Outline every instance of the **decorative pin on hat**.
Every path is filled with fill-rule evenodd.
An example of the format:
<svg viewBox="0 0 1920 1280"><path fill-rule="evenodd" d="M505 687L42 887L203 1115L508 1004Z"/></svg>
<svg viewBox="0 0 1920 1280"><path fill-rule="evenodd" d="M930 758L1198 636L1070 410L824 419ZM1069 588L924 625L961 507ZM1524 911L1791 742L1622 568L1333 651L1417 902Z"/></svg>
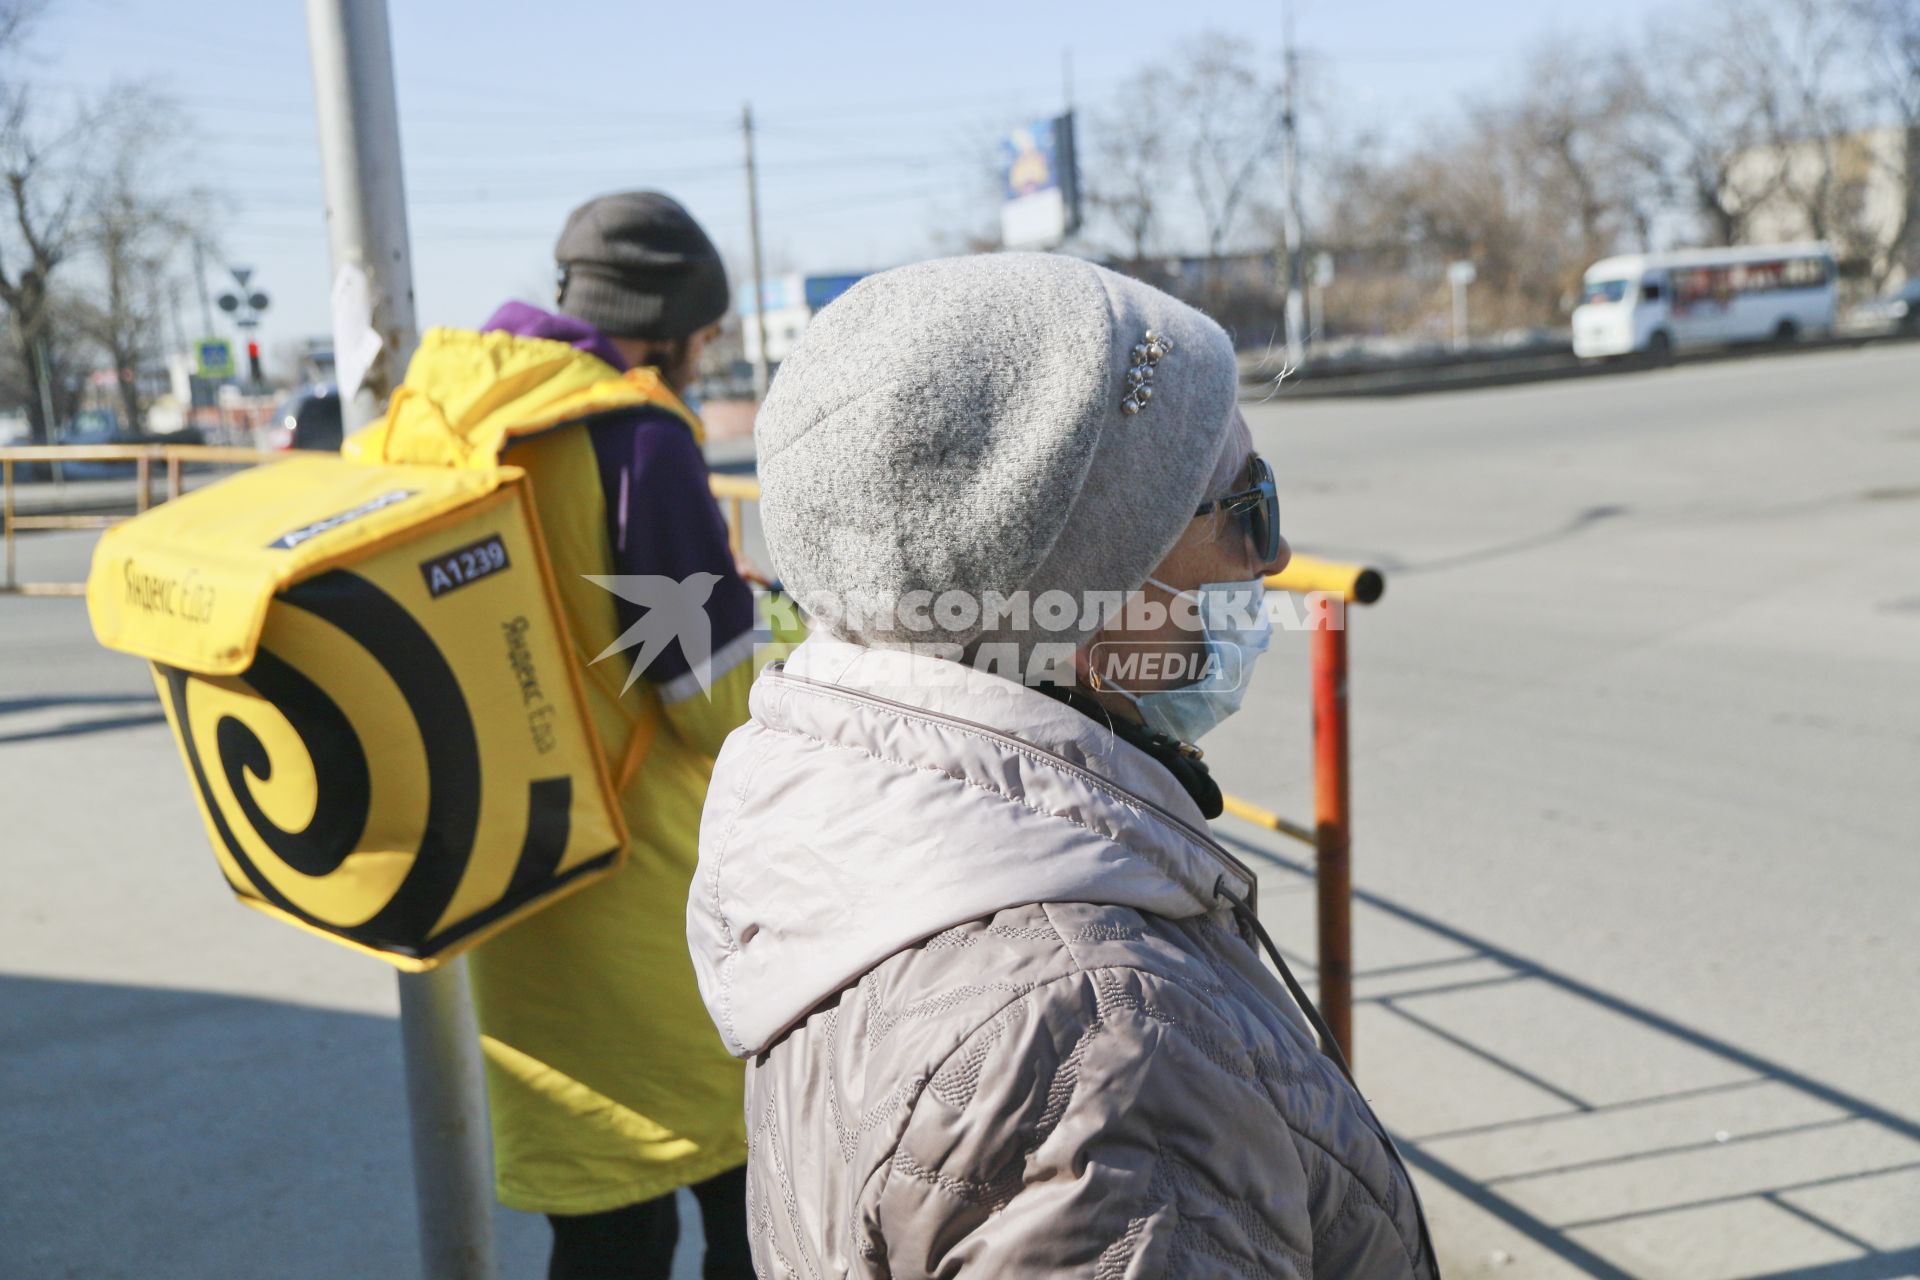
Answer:
<svg viewBox="0 0 1920 1280"><path fill-rule="evenodd" d="M1149 328L1145 333L1142 341L1131 348L1132 363L1125 376L1127 390L1121 404L1123 414L1130 416L1138 413L1151 400L1153 393L1152 383L1155 367L1161 359L1173 350L1172 343Z"/></svg>

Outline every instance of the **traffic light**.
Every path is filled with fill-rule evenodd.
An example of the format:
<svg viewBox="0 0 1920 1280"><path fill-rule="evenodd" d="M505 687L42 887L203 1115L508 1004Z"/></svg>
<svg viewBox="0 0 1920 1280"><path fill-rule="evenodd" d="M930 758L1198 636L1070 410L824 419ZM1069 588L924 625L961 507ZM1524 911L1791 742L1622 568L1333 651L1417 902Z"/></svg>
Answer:
<svg viewBox="0 0 1920 1280"><path fill-rule="evenodd" d="M250 381L256 385L262 382L262 375L260 355L260 346L257 340L249 339L247 346L247 352Z"/></svg>

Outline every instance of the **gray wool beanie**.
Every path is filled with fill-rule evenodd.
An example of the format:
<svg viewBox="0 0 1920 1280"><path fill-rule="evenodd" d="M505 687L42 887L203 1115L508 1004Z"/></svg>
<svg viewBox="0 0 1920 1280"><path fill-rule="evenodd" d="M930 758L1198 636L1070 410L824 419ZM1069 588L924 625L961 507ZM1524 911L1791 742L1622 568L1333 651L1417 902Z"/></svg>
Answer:
<svg viewBox="0 0 1920 1280"><path fill-rule="evenodd" d="M1227 437L1236 397L1237 369L1230 339L1214 321L1150 286L1068 256L1009 253L934 260L871 276L819 313L785 361L757 418L756 437L764 524L774 565L794 599L838 636L874 647L1014 643L1024 663L1037 642L1084 643L1100 626L1080 605L1091 594L1133 591L1168 553L1194 515ZM1026 628L1005 613L991 625L957 598L950 607L924 607L949 591L983 598L1022 592L1036 603L1046 592L1066 592L1078 615L1063 627L1058 611L1031 610ZM901 627L903 605L922 625Z"/></svg>
<svg viewBox="0 0 1920 1280"><path fill-rule="evenodd" d="M724 264L705 231L677 201L658 192L638 191L599 196L571 212L554 249L560 275L557 303L562 312L591 323L609 336L670 341L688 336L725 316L730 300Z"/></svg>

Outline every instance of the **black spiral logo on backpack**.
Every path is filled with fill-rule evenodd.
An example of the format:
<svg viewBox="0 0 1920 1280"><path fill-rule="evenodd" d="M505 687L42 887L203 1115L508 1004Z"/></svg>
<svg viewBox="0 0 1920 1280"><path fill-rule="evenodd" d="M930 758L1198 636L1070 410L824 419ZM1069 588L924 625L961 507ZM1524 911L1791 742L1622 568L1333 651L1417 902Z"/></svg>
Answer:
<svg viewBox="0 0 1920 1280"><path fill-rule="evenodd" d="M284 864L307 877L328 877L356 852L367 829L373 790L370 757L348 717L319 684L263 646L240 681L284 717L310 759L318 799L311 820L299 831L284 830L260 808L246 777L270 780L276 764L258 734L236 715L219 716L210 753L194 730L188 707L193 674L161 666L192 779L219 840L256 894L285 913L331 933L380 950L410 956L428 956L516 906L548 882L566 850L570 831L572 782L565 776L531 782L526 836L509 887L498 902L427 937L453 900L473 856L482 800L482 762L472 717L458 680L429 635L407 611L373 583L348 571L335 569L279 594L276 603L306 611L341 631L378 663L399 690L424 750L427 784L423 833L408 870L384 905L358 925L343 926L319 918L278 888L254 860L232 825L238 820ZM238 812L225 812L208 770L221 774Z"/></svg>

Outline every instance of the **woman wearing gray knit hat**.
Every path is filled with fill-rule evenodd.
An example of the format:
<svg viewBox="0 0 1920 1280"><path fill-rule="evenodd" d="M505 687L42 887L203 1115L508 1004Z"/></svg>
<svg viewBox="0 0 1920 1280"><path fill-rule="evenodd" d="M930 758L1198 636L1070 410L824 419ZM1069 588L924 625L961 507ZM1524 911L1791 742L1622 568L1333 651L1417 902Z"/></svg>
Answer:
<svg viewBox="0 0 1920 1280"><path fill-rule="evenodd" d="M729 738L713 774L687 922L703 999L728 1049L747 1060L748 1214L760 1276L1433 1276L1437 1271L1407 1170L1335 1056L1298 984L1277 980L1255 952L1254 876L1208 833L1220 801L1191 742L1229 713L1266 638L1259 579L1285 564L1272 478L1235 407L1235 358L1225 333L1197 312L1142 284L1063 256L1001 255L930 262L869 278L820 314L780 373L756 428L765 524L775 568L817 624L814 635L754 685L749 723Z"/></svg>

